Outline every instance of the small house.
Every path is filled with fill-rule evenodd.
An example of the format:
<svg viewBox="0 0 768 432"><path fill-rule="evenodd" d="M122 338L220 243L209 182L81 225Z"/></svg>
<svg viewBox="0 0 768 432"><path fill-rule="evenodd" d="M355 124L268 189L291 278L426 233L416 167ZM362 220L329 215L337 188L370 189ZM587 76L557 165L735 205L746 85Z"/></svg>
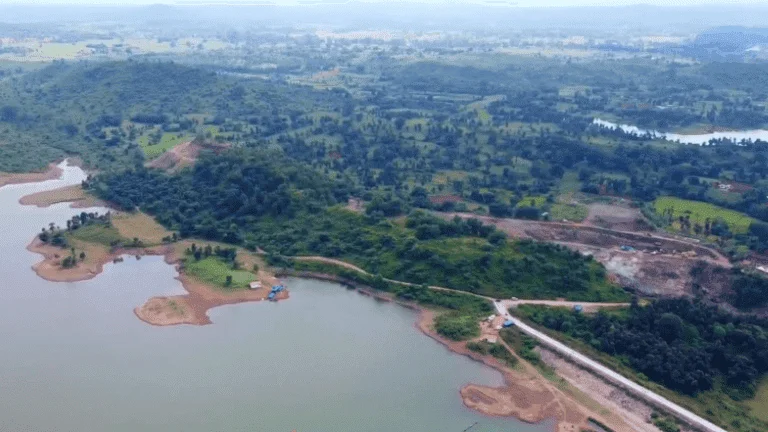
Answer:
<svg viewBox="0 0 768 432"><path fill-rule="evenodd" d="M259 289L262 287L261 283L258 281L253 281L249 283L249 288L254 290Z"/></svg>
<svg viewBox="0 0 768 432"><path fill-rule="evenodd" d="M575 305L573 308L573 310L577 313L581 313L583 310L583 306L581 305Z"/></svg>
<svg viewBox="0 0 768 432"><path fill-rule="evenodd" d="M503 327L506 328L510 327L514 325L514 321L510 320L506 320L503 324Z"/></svg>

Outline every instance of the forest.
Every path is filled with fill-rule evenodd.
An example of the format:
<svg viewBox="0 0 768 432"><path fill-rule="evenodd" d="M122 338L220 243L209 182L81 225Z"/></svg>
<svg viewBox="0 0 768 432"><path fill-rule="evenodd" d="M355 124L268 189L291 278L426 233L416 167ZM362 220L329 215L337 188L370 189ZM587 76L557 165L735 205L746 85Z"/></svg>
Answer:
<svg viewBox="0 0 768 432"><path fill-rule="evenodd" d="M635 370L671 389L690 395L709 390L722 383L729 395L737 400L752 397L761 377L768 371L768 340L765 334L766 322L752 317L739 317L719 310L713 306L684 299L657 300L645 308L634 303L628 311L619 313L603 312L590 316L563 309L525 306L521 308L522 313L534 322L582 341L601 351L624 360Z"/></svg>
<svg viewBox="0 0 768 432"><path fill-rule="evenodd" d="M377 209L362 216L340 207L351 192L346 183L325 179L299 163L275 153L242 149L220 155L210 154L204 157L191 169L172 176L141 168L97 176L86 186L98 196L127 210L141 209L184 238L194 237L240 245L253 250L259 247L272 254L285 255L317 255L348 260L374 274L419 284L442 285L489 296L508 297L563 297L585 300L620 300L629 298L621 288L607 281L605 269L591 258L556 245L523 240L511 241L501 232L474 219L446 221L423 212L410 213L403 225L387 219Z"/></svg>
<svg viewBox="0 0 768 432"><path fill-rule="evenodd" d="M473 296L630 302L630 290L594 258L559 245L518 239L480 221L481 216L600 225L592 218L592 204L620 203L638 218L637 231L666 230L722 252L735 266L712 276L726 281L722 293L703 280L709 269L702 264L691 269L692 292L723 304L723 311L698 300L661 300L592 316L557 309L521 308L531 320L608 356L652 382L693 398L714 393L727 404L753 396L768 366L764 321L746 315L768 307L768 280L756 269L741 271L745 259L753 269L768 250L768 144L763 141L714 140L702 146L677 144L653 134L635 134L599 126L595 119L663 132L697 133L768 128L768 70L763 62L687 61L678 54L692 49L700 59L710 58L697 40L679 51L640 47L626 34L621 44L596 40L579 47L563 39L545 50L524 35L456 35L443 39L351 39L275 30L202 30L218 49L189 46L184 52L148 52L133 56L114 41L88 45L95 55L22 65L0 62L0 173L42 171L50 162L69 157L93 174L83 187L120 210L146 212L174 233L163 242L197 238L265 252L267 262L279 269L328 273L390 293L395 299L431 306L445 312L435 323L437 333L457 341L479 336L478 321L494 311L487 300ZM68 248L67 239L87 235L97 224L81 214L64 229L49 228L38 234L41 241ZM200 248L186 256L190 271L219 259L224 267L237 261ZM366 270L366 274L296 257L308 256L334 257ZM168 168L163 164L182 147L192 148L183 164ZM494 346L472 343L471 348L513 363ZM156 46L174 38L178 29L165 29ZM467 293L433 291L425 285L447 286ZM522 351L528 360L538 358L532 344ZM8 45L0 55L19 55L21 50ZM227 286L245 286L246 280L223 280ZM68 264L77 264L78 255L71 249ZM406 287L385 279L414 283ZM63 40L77 42L69 32Z"/></svg>
<svg viewBox="0 0 768 432"><path fill-rule="evenodd" d="M387 215L407 213L410 206L451 211L481 208L497 216L541 217L542 209L517 210L518 203L530 195L556 196L566 190L628 198L644 203L663 195L707 202L744 213L759 221L768 222L768 145L725 141L703 146L671 145L651 136L639 136L595 126L596 115L658 129L704 125L733 128L759 127L768 124L764 106L754 104L764 90L757 65L672 65L639 59L607 63L599 61L565 62L560 60L507 57L488 67L481 63L463 66L429 62L405 64L374 59L363 68L377 74L362 75L356 85L319 89L278 80L247 79L174 63L139 61L71 64L63 61L0 83L0 141L0 171L22 171L41 168L49 161L76 154L91 168L114 170L137 167L184 139L227 143L231 146L275 150L309 165L325 176L344 181L361 192L367 201L384 191ZM723 237L755 250L767 249L767 231L758 226L746 233L723 232ZM715 181L745 184L742 192L723 195L715 191ZM666 125L677 113L687 113L688 120ZM448 201L433 201L440 196L456 197Z"/></svg>

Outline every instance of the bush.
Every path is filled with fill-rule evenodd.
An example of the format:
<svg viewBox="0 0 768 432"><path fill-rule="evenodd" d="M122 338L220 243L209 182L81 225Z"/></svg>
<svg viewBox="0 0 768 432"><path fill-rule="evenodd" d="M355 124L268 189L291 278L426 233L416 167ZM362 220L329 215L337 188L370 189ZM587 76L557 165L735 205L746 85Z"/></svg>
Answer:
<svg viewBox="0 0 768 432"><path fill-rule="evenodd" d="M486 341L482 341L478 342L467 342L466 347L470 350L485 355L491 355L509 366L512 366L516 365L518 361L516 357L511 353L503 345L495 343L490 343Z"/></svg>
<svg viewBox="0 0 768 432"><path fill-rule="evenodd" d="M441 335L453 340L458 341L466 340L480 335L480 328L478 323L478 319L474 316L461 314L456 312L450 312L438 316L435 320L435 330Z"/></svg>

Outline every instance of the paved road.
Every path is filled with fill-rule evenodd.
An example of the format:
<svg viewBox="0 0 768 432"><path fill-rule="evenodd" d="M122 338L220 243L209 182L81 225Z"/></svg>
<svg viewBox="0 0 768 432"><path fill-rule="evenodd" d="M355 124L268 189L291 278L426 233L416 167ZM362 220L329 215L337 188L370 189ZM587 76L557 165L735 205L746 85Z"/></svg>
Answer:
<svg viewBox="0 0 768 432"><path fill-rule="evenodd" d="M645 400L667 411L672 413L692 426L707 432L726 432L725 430L678 405L630 380L597 362L574 350L545 334L520 321L515 319L515 325L529 335L535 338L554 351L600 375L609 381L630 391ZM499 314L512 319L504 305L504 302L494 302L494 306Z"/></svg>
<svg viewBox="0 0 768 432"><path fill-rule="evenodd" d="M489 297L444 287L430 286L429 289L458 292L484 298L492 301L498 314L514 321L516 326L551 349L599 375L610 382L627 390L644 400L675 415L689 424L705 432L727 432L721 428L678 405L634 382L545 334L522 322L511 317L508 311L510 307L522 304L540 304L544 305L572 307L578 304L583 306L585 311L594 310L605 307L627 306L627 303L598 303L543 300L507 300L497 301ZM343 261L321 257L294 257L301 260L325 262L338 265L367 274L364 270ZM406 285L415 285L410 283L386 279L390 282Z"/></svg>

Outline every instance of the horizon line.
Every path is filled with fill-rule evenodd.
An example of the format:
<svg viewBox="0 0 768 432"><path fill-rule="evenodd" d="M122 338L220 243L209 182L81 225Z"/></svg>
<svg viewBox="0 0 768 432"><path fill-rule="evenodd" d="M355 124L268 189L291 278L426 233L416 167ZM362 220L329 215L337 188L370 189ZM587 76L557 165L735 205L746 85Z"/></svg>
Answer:
<svg viewBox="0 0 768 432"><path fill-rule="evenodd" d="M607 4L599 2L594 4L574 5L553 5L521 4L517 1L491 0L457 0L453 1L437 0L379 0L309 1L296 0L276 2L272 1L238 1L228 0L218 1L214 0L198 1L191 0L185 1L170 0L128 4L115 0L98 3L85 3L74 0L70 1L62 1L38 2L31 4L13 1L0 6L0 8L9 6L20 7L78 6L85 7L126 7L171 6L185 7L206 6L274 6L290 7L305 6L332 6L356 4L403 4L408 3L426 5L445 6L468 5L502 7L526 9L581 9L598 8L611 9L641 7L664 8L670 8L743 7L768 7L767 3L759 2L737 3L721 2L698 4L655 4L647 3Z"/></svg>

